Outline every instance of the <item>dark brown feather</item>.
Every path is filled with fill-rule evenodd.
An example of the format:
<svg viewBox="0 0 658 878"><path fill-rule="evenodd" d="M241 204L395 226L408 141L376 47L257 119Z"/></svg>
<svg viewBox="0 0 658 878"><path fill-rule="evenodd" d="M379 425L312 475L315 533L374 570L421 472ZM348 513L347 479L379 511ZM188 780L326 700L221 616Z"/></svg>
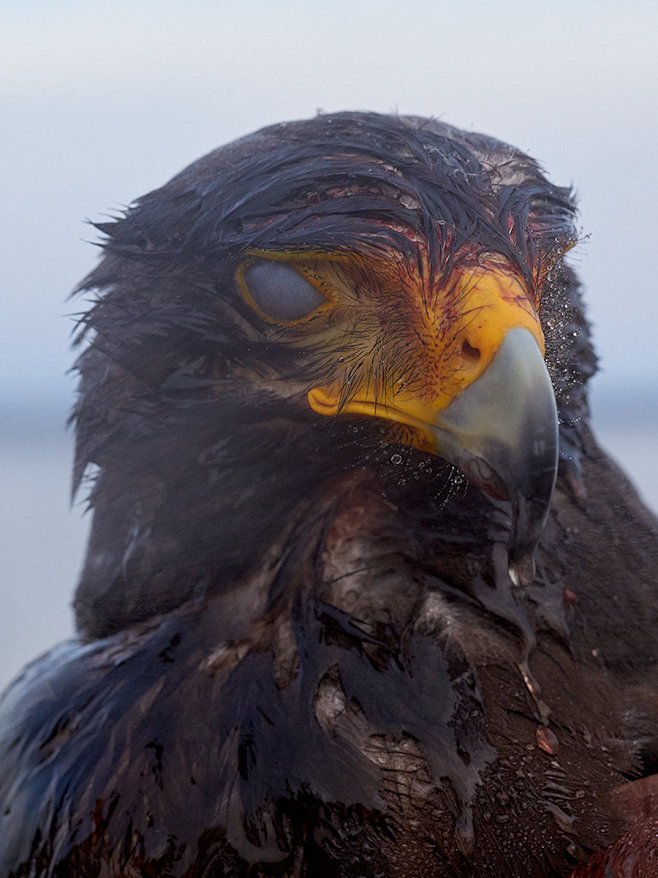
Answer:
<svg viewBox="0 0 658 878"><path fill-rule="evenodd" d="M562 875L617 842L626 830L614 802L616 788L656 770L657 526L624 477L598 448L589 428L585 387L595 367L577 282L561 255L574 239L571 195L548 182L530 158L492 139L428 120L343 113L274 127L211 154L135 204L117 224L105 226L105 259L82 285L98 296L84 322L76 481L94 467L92 536L75 603L80 635L30 665L0 701L0 872L13 876L397 876L542 878ZM561 422L561 467L551 515L537 552L537 580L525 590L512 587L505 562L510 507L470 486L444 462L399 443L384 421L316 416L306 403L303 384L328 368L321 352L273 335L235 291L234 270L250 248L352 253L358 259L396 249L406 261L420 258L403 226L425 241L437 279L467 255L494 252L521 273L542 300L541 315Z"/></svg>

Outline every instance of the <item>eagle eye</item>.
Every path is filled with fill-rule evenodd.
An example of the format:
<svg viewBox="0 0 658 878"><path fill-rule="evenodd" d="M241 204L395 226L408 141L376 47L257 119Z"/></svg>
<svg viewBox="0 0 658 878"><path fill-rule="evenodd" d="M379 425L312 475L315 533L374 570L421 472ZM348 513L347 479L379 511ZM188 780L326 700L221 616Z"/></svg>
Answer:
<svg viewBox="0 0 658 878"><path fill-rule="evenodd" d="M254 305L267 317L278 322L292 322L306 317L321 305L327 302L326 297L294 267L286 262L275 260L260 259L248 264L244 269L242 277L246 290Z"/></svg>

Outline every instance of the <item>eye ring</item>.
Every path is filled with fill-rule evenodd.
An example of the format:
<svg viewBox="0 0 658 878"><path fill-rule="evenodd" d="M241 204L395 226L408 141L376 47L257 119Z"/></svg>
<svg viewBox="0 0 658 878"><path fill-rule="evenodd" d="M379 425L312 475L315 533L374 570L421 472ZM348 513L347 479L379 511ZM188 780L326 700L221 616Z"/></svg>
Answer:
<svg viewBox="0 0 658 878"><path fill-rule="evenodd" d="M329 300L295 265L283 260L263 258L254 258L242 264L237 271L236 277L243 296L252 309L270 322L281 324L290 324L300 322L314 314L321 306L329 304Z"/></svg>

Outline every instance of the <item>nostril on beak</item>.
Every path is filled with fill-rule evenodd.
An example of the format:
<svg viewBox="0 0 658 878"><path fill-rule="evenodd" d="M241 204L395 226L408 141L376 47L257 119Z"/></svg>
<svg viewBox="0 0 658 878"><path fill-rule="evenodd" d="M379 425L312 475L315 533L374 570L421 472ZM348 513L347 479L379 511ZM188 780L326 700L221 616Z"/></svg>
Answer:
<svg viewBox="0 0 658 878"><path fill-rule="evenodd" d="M461 355L468 363L475 364L480 360L481 354L479 349L471 345L468 340L464 340L461 349Z"/></svg>

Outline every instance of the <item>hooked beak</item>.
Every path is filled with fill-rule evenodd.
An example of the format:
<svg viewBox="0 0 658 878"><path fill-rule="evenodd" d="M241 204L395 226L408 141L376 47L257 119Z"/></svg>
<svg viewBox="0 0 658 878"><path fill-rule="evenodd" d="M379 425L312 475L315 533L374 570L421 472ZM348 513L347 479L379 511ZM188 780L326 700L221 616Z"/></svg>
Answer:
<svg viewBox="0 0 658 878"><path fill-rule="evenodd" d="M415 400L393 398L390 403L361 397L348 403L341 411L372 415L412 426L431 440L426 447L460 469L470 481L491 495L510 501L512 508L512 522L508 546L510 578L517 585L528 585L534 578L534 551L548 515L557 472L558 454L558 428L556 404L550 379L535 334L522 326L507 331L485 370L446 406L438 411ZM335 416L339 410L335 398L320 387L309 392L309 404L318 413Z"/></svg>
<svg viewBox="0 0 658 878"><path fill-rule="evenodd" d="M509 572L515 585L529 584L534 578L534 551L547 518L556 477L558 461L558 426L556 405L550 378L536 340L526 329L516 328L508 331L486 371L440 412L431 426L441 456L459 468L469 480L495 496L510 500L512 507L512 524L508 544Z"/></svg>

